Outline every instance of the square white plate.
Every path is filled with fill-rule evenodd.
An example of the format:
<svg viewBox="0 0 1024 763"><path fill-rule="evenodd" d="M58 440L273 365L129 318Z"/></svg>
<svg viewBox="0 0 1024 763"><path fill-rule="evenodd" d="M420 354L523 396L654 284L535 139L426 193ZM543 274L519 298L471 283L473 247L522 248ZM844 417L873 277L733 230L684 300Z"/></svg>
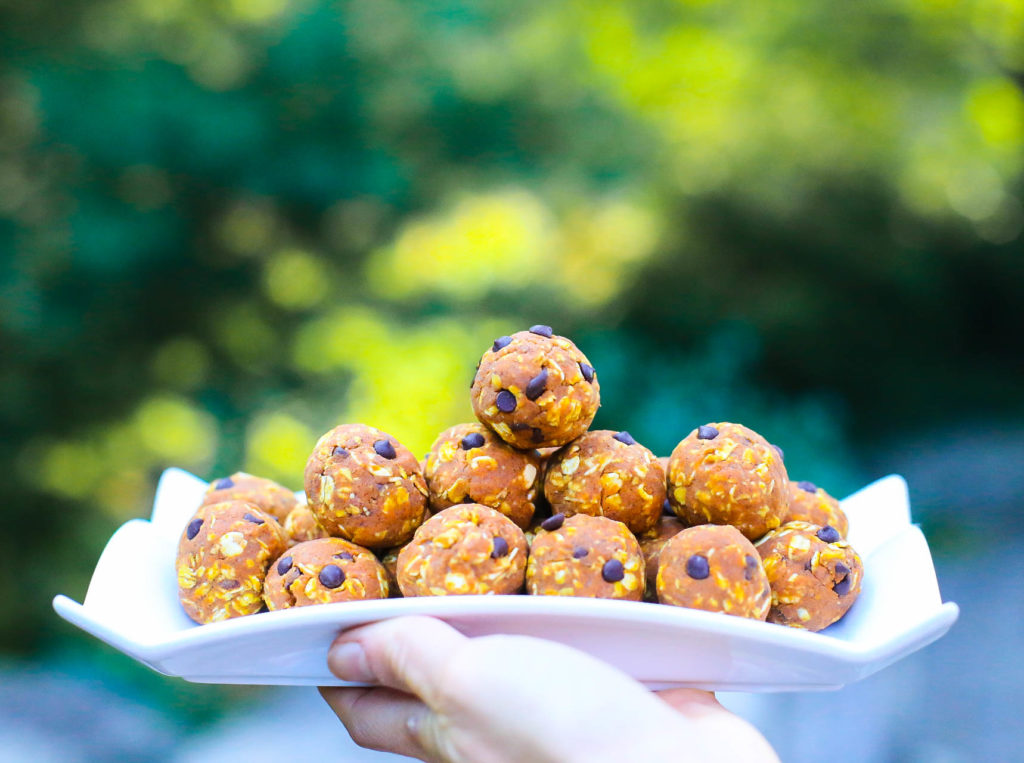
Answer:
<svg viewBox="0 0 1024 763"><path fill-rule="evenodd" d="M860 598L842 620L819 634L732 616L656 604L566 597L478 596L431 597L329 604L264 613L201 626L188 619L178 600L175 564L178 538L201 499L206 483L180 469L168 469L159 481L151 520L132 519L116 530L100 556L83 604L58 594L52 604L61 617L160 673L203 683L304 685L345 685L326 670L326 650L339 630L408 613L438 616L471 636L500 633L530 635L569 644L606 661L653 688L682 686L727 691L771 691L833 689L868 676L934 641L947 632L960 612L954 603L942 603L928 546L920 529L911 524L905 480L895 475L879 479L841 502L850 519L849 540L864 560L865 572Z"/></svg>

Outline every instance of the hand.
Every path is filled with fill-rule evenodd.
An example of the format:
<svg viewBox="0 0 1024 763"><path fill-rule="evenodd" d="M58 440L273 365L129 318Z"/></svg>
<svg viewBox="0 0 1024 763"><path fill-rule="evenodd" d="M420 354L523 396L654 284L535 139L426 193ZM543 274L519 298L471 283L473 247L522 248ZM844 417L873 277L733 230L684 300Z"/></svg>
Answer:
<svg viewBox="0 0 1024 763"><path fill-rule="evenodd" d="M620 671L581 652L553 642L523 636L494 636L467 638L443 622L429 617L402 617L343 632L328 653L328 668L343 680L376 684L373 688L321 687L320 692L359 745L427 760L484 763L492 761L684 761L778 761L767 742L752 726L723 708L710 692L682 689L652 693Z"/></svg>

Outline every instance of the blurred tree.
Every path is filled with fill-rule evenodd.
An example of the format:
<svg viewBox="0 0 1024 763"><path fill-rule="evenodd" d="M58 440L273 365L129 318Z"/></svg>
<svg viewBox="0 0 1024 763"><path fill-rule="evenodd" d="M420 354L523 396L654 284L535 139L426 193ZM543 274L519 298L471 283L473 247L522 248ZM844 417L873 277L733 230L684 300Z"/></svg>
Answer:
<svg viewBox="0 0 1024 763"><path fill-rule="evenodd" d="M1017 307L1024 299L1022 168L1024 160L1024 3L1013 1L863 3L843 9L824 3L593 2L504 4L379 0L102 0L96 2L0 3L0 465L4 473L2 551L24 584L11 587L0 645L21 650L46 644L50 593L82 593L101 545L121 520L145 514L158 471L175 464L209 477L243 467L298 486L302 464L317 435L341 419L374 422L421 451L440 429L470 415L465 389L476 358L493 336L540 320L577 339L598 365L606 398L599 425L627 428L663 453L696 422L740 418L785 447L792 470L842 492L859 484L858 450L895 429L982 412L1020 418L1023 351Z"/></svg>

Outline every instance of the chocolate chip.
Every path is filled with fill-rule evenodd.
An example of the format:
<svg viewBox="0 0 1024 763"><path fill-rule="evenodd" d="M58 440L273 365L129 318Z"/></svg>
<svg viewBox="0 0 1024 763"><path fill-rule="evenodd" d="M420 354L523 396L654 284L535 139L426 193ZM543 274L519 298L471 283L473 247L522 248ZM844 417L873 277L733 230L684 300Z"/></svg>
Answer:
<svg viewBox="0 0 1024 763"><path fill-rule="evenodd" d="M701 425L697 431L697 435L698 439L707 440L713 439L718 436L719 432L714 426L708 425Z"/></svg>
<svg viewBox="0 0 1024 763"><path fill-rule="evenodd" d="M542 430L536 427L535 426L532 430L531 438L534 443L540 443L544 440L544 436Z"/></svg>
<svg viewBox="0 0 1024 763"><path fill-rule="evenodd" d="M745 562L744 576L747 581L751 581L758 567L758 561L751 555L746 555L744 560Z"/></svg>
<svg viewBox="0 0 1024 763"><path fill-rule="evenodd" d="M345 458L349 456L349 451L344 448L340 446L335 446L332 450L331 455L337 457L341 458Z"/></svg>
<svg viewBox="0 0 1024 763"><path fill-rule="evenodd" d="M525 395L530 400L536 400L545 391L548 377L547 369L542 368L541 371L528 382L525 389Z"/></svg>
<svg viewBox="0 0 1024 763"><path fill-rule="evenodd" d="M231 579L225 579L218 582L219 587L224 590L232 590L237 588L241 585L239 581Z"/></svg>
<svg viewBox="0 0 1024 763"><path fill-rule="evenodd" d="M462 438L460 445L463 450L468 450L481 447L485 444L485 439L483 435L477 432L473 432Z"/></svg>
<svg viewBox="0 0 1024 763"><path fill-rule="evenodd" d="M289 570L292 569L293 560L291 556L282 557L278 562L277 569L278 574L282 576L288 573Z"/></svg>
<svg viewBox="0 0 1024 763"><path fill-rule="evenodd" d="M389 439L382 439L374 442L373 447L375 452L382 457L390 460L395 459L397 454L393 445Z"/></svg>
<svg viewBox="0 0 1024 763"><path fill-rule="evenodd" d="M188 525L186 529L186 535L189 540L194 539L203 524L204 520L201 518L194 518Z"/></svg>
<svg viewBox="0 0 1024 763"><path fill-rule="evenodd" d="M553 335L553 331L550 326L542 325L533 325L529 330L531 333L542 336L546 338L551 338Z"/></svg>
<svg viewBox="0 0 1024 763"><path fill-rule="evenodd" d="M616 559L606 561L602 568L602 578L607 582L612 583L617 582L622 580L624 576L624 568L622 563Z"/></svg>
<svg viewBox="0 0 1024 763"><path fill-rule="evenodd" d="M243 516L244 519L248 521L259 525L263 524L265 520L255 516L253 514L247 512Z"/></svg>
<svg viewBox="0 0 1024 763"><path fill-rule="evenodd" d="M584 379L589 383L593 381L594 377L594 368L590 365L584 362L580 361L579 363L579 367Z"/></svg>
<svg viewBox="0 0 1024 763"><path fill-rule="evenodd" d="M703 555L695 554L688 559L686 565L686 571L690 578L700 580L705 579L710 575L708 559Z"/></svg>
<svg viewBox="0 0 1024 763"><path fill-rule="evenodd" d="M573 558L578 559L582 558L587 556L589 552L586 548L580 546L576 546L573 551Z"/></svg>
<svg viewBox="0 0 1024 763"><path fill-rule="evenodd" d="M663 515L668 516L676 516L670 501L667 497L663 502L662 507L662 511Z"/></svg>
<svg viewBox="0 0 1024 763"><path fill-rule="evenodd" d="M322 568L318 575L318 580L324 587L332 589L339 587L344 583L346 577L341 568L333 564L328 564Z"/></svg>
<svg viewBox="0 0 1024 763"><path fill-rule="evenodd" d="M501 336L495 340L492 346L492 351L496 352L503 348L507 346L512 342L512 338L509 336Z"/></svg>
<svg viewBox="0 0 1024 763"><path fill-rule="evenodd" d="M778 445L772 444L771 446L777 453L780 459L784 461L784 452L782 448Z"/></svg>
<svg viewBox="0 0 1024 763"><path fill-rule="evenodd" d="M517 402L515 396L508 389L501 389L496 396L496 405L499 410L505 413L513 412L517 406Z"/></svg>
<svg viewBox="0 0 1024 763"><path fill-rule="evenodd" d="M820 540L826 543L834 543L840 540L840 535L836 529L831 526L827 525L819 530L816 534Z"/></svg>
<svg viewBox="0 0 1024 763"><path fill-rule="evenodd" d="M628 431L622 431L614 434L612 438L626 445L631 445L636 444L635 439L630 435Z"/></svg>
<svg viewBox="0 0 1024 763"><path fill-rule="evenodd" d="M495 537L493 540L493 549L491 554L491 558L500 558L506 556L509 552L509 547L507 541L501 537Z"/></svg>
<svg viewBox="0 0 1024 763"><path fill-rule="evenodd" d="M354 556L350 553L346 551L342 551L334 555L335 557L346 561L350 561L354 560Z"/></svg>
<svg viewBox="0 0 1024 763"><path fill-rule="evenodd" d="M541 528L547 531L553 531L559 529L562 525L565 519L565 513L558 513L547 518L541 522Z"/></svg>
<svg viewBox="0 0 1024 763"><path fill-rule="evenodd" d="M846 576L841 580L836 582L832 590L838 595L842 596L848 594L852 586L852 579L850 576Z"/></svg>
<svg viewBox="0 0 1024 763"><path fill-rule="evenodd" d="M797 481L797 487L807 492L812 493L817 493L817 487L814 483L807 481Z"/></svg>
<svg viewBox="0 0 1024 763"><path fill-rule="evenodd" d="M523 422L516 421L511 423L511 431L524 431L531 428L529 425Z"/></svg>
<svg viewBox="0 0 1024 763"><path fill-rule="evenodd" d="M850 574L850 569L844 564L840 562L837 562L834 567L835 571L838 575L844 576Z"/></svg>
<svg viewBox="0 0 1024 763"><path fill-rule="evenodd" d="M222 478L217 480L214 486L216 490L221 490L229 488L234 486L234 481L230 478Z"/></svg>

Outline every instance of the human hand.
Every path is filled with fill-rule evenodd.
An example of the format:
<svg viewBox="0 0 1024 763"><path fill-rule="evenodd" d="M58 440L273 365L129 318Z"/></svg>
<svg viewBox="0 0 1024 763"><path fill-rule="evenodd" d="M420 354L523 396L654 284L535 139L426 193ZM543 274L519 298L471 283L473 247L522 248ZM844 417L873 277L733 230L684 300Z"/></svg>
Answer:
<svg viewBox="0 0 1024 763"><path fill-rule="evenodd" d="M334 642L327 656L330 671L344 680L376 684L373 688L323 687L319 690L358 745L432 761L487 763L491 761L631 761L635 760L714 761L778 761L764 737L746 722L723 708L711 693L682 688L654 694L617 669L570 647L536 638L505 635L467 638L436 618L402 617L346 631Z"/></svg>

